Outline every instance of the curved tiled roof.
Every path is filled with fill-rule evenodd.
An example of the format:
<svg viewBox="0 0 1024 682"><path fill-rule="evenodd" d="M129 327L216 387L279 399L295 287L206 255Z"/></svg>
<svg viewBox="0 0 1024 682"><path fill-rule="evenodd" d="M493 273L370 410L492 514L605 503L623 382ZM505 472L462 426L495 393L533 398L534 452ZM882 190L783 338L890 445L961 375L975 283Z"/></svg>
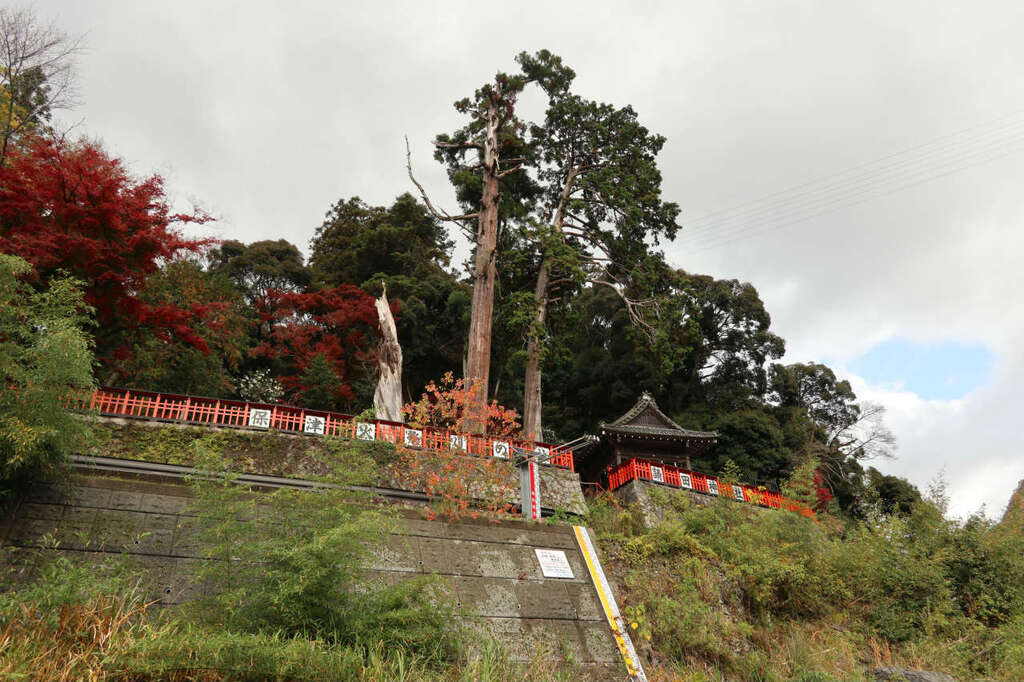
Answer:
<svg viewBox="0 0 1024 682"><path fill-rule="evenodd" d="M640 436L670 437L677 438L714 439L718 436L717 432L709 432L686 429L678 425L661 411L652 396L645 391L635 405L623 415L611 423L603 423L599 426L604 431Z"/></svg>

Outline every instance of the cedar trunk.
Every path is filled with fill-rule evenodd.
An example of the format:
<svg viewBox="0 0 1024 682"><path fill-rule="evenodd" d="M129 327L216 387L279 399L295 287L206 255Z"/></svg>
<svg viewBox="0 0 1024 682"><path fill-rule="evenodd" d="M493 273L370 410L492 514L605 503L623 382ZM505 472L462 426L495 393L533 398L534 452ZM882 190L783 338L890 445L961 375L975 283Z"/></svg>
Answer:
<svg viewBox="0 0 1024 682"><path fill-rule="evenodd" d="M466 426L473 433L484 433L486 426L486 406L488 394L495 281L499 198L498 133L499 117L493 99L489 104L483 159L483 190L476 237L476 249L473 273L473 293L466 368L466 384L475 389Z"/></svg>
<svg viewBox="0 0 1024 682"><path fill-rule="evenodd" d="M525 372L524 411L523 412L523 437L529 440L543 440L542 433L542 374L540 366L540 331L545 324L548 299L547 291L550 272L550 260L545 258L541 265L535 288L535 297L537 308L527 348L527 360Z"/></svg>

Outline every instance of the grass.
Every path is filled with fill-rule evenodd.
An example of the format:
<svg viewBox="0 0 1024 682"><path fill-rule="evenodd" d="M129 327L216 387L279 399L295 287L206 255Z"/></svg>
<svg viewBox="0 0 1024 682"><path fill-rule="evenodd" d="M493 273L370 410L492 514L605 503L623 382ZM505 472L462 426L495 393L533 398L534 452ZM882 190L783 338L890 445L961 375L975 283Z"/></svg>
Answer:
<svg viewBox="0 0 1024 682"><path fill-rule="evenodd" d="M860 680L874 667L892 665L945 672L959 679L1022 680L1024 669L1024 538L977 517L963 523L947 521L935 505L924 502L905 518L876 514L861 524L826 516L816 525L798 516L750 509L721 500L708 505L695 504L686 494L658 492L656 503L665 512L662 522L646 528L638 512L607 497L592 504L588 523L597 531L608 567L618 583L624 612L635 629L634 639L651 659L651 680L761 680L766 682Z"/></svg>

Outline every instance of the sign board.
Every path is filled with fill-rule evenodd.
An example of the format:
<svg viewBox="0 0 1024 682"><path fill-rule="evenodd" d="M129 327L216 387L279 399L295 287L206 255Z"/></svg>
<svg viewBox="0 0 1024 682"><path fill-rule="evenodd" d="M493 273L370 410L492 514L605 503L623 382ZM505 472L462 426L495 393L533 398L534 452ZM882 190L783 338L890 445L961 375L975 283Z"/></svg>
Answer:
<svg viewBox="0 0 1024 682"><path fill-rule="evenodd" d="M370 441L375 440L376 434L376 424L372 423L356 422L356 437L357 439Z"/></svg>
<svg viewBox="0 0 1024 682"><path fill-rule="evenodd" d="M563 550L535 549L536 556L540 564L543 576L551 578L575 578L572 569Z"/></svg>
<svg viewBox="0 0 1024 682"><path fill-rule="evenodd" d="M464 435L450 434L449 441L450 439L450 450L458 450L465 451L467 448L467 436Z"/></svg>
<svg viewBox="0 0 1024 682"><path fill-rule="evenodd" d="M423 434L422 430L404 428L404 444L409 447L416 447L418 448L423 446Z"/></svg>
<svg viewBox="0 0 1024 682"><path fill-rule="evenodd" d="M534 450L534 455L537 460L543 463L548 463L550 458L551 452L550 448L542 446L537 446Z"/></svg>
<svg viewBox="0 0 1024 682"><path fill-rule="evenodd" d="M733 492L733 496L735 500L741 501L745 501L744 493L742 487L738 485L732 485Z"/></svg>
<svg viewBox="0 0 1024 682"><path fill-rule="evenodd" d="M308 434L323 435L325 431L325 418L308 414L305 418L303 431Z"/></svg>
<svg viewBox="0 0 1024 682"><path fill-rule="evenodd" d="M651 465L651 477L653 481L661 483L665 482L664 478L663 469L660 467Z"/></svg>
<svg viewBox="0 0 1024 682"><path fill-rule="evenodd" d="M510 451L510 446L508 442L494 441L492 445L492 451L493 457L503 459L509 459Z"/></svg>
<svg viewBox="0 0 1024 682"><path fill-rule="evenodd" d="M258 428L269 428L271 420L271 410L265 409L250 409L249 413L248 426Z"/></svg>
<svg viewBox="0 0 1024 682"><path fill-rule="evenodd" d="M715 495L720 495L717 481L712 479L707 480L708 489L709 493Z"/></svg>
<svg viewBox="0 0 1024 682"><path fill-rule="evenodd" d="M685 473L680 473L680 481L681 487L692 489L693 487L691 478L689 474Z"/></svg>

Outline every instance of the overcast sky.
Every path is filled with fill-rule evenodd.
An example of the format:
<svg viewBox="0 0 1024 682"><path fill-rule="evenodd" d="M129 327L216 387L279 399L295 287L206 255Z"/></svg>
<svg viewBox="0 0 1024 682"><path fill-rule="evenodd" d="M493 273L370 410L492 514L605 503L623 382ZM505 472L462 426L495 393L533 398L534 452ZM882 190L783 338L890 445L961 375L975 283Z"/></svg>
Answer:
<svg viewBox="0 0 1024 682"><path fill-rule="evenodd" d="M665 249L671 263L687 270L750 281L758 288L788 349L787 362L824 361L852 382L859 397L886 404L900 457L877 466L923 487L943 469L951 488L951 512L962 517L984 505L998 518L1024 468L1019 426L1024 378L1024 310L1020 253L1024 244L1024 5L1018 2L593 2L437 3L45 1L36 6L69 33L88 33L79 76L81 105L63 116L142 174L161 172L176 199L194 201L217 216L216 235L248 241L283 237L304 248L332 202L355 195L380 204L411 188L404 172L403 134L410 138L419 175L436 199L451 206L451 190L431 154L430 139L462 124L450 105L501 70L512 70L517 52L549 48L576 70L580 95L636 108L644 124L669 138L660 158L666 196L683 207L683 234Z"/></svg>

